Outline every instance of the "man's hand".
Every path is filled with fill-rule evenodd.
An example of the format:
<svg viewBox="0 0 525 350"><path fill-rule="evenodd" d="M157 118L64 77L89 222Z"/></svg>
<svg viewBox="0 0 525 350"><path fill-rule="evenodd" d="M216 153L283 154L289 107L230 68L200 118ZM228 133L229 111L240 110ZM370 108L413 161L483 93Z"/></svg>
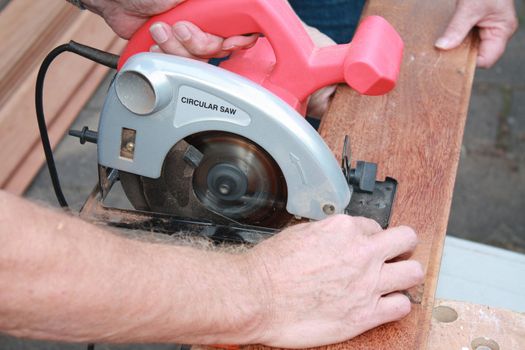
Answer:
<svg viewBox="0 0 525 350"><path fill-rule="evenodd" d="M445 50L452 49L460 45L473 27L478 26L481 41L478 54L477 63L479 67L489 68L500 58L505 50L507 42L518 28L518 23L514 4L514 0L458 0L456 11L444 34L436 42L436 47Z"/></svg>
<svg viewBox="0 0 525 350"><path fill-rule="evenodd" d="M224 57L228 55L234 50L250 47L254 44L258 36L254 35L248 37L242 36L233 36L229 38L222 38L202 32L193 24L186 22L180 22L172 26L162 23L154 24L150 29L152 36L157 44L151 51L164 51L171 54L187 57L206 59L213 57ZM186 0L83 0L84 6L93 12L102 16L113 30L122 38L128 39L151 17L175 7Z"/></svg>
<svg viewBox="0 0 525 350"><path fill-rule="evenodd" d="M137 30L152 16L162 13L172 8L186 0L83 0L83 5L89 10L103 17L116 34L125 39L129 39L133 34Z"/></svg>
<svg viewBox="0 0 525 350"><path fill-rule="evenodd" d="M412 251L418 242L413 230L407 227L398 227L383 231L375 221L359 217L340 215L322 221L294 226L257 246L248 253L249 264L263 276L260 294L266 297L266 317L258 341L266 345L289 348L311 347L344 341L379 325L404 318L411 310L410 300L401 291L422 283L424 275L421 265L413 260L391 261L396 257Z"/></svg>

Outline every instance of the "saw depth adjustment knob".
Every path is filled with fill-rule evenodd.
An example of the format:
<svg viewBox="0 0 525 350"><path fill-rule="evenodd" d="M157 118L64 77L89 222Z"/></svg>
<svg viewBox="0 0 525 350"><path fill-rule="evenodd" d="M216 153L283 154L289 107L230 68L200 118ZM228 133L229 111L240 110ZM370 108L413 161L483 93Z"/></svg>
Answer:
<svg viewBox="0 0 525 350"><path fill-rule="evenodd" d="M377 168L377 164L369 162L361 161L357 161L356 168L351 170L349 176L349 183L358 187L359 190L365 192L374 192L376 182Z"/></svg>

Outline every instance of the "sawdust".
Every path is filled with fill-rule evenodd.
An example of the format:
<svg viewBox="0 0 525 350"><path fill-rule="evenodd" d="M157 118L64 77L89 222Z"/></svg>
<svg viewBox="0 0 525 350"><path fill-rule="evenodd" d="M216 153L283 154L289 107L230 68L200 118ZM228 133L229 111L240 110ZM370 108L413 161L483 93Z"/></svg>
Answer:
<svg viewBox="0 0 525 350"><path fill-rule="evenodd" d="M197 249L208 251L221 252L229 254L240 254L245 252L253 246L246 244L231 244L223 243L219 244L206 237L200 237L187 232L180 232L170 235L147 231L134 230L110 229L111 232L118 235L126 238L154 244L172 245L196 248Z"/></svg>

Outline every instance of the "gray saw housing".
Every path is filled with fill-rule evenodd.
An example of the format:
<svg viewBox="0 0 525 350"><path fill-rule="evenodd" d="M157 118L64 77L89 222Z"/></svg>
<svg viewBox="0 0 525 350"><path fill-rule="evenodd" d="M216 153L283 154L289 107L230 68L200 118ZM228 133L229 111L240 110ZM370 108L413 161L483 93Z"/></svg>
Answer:
<svg viewBox="0 0 525 350"><path fill-rule="evenodd" d="M333 214L343 213L351 199L351 190L336 159L321 137L298 112L266 89L243 77L212 65L194 60L157 53L141 53L130 58L115 78L109 89L99 122L98 157L100 165L146 177L159 179L165 158L172 147L187 136L208 131L222 131L242 136L263 148L277 163L285 179L288 195L286 209L291 215L318 220ZM130 134L133 142L129 145Z"/></svg>

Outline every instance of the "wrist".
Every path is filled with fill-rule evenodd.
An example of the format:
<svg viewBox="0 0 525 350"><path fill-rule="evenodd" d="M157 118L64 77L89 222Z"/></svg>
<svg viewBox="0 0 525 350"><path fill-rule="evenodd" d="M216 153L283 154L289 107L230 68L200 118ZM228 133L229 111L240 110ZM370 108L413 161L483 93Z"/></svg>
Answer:
<svg viewBox="0 0 525 350"><path fill-rule="evenodd" d="M233 317L232 329L235 333L230 343L242 345L245 344L258 344L262 342L266 334L268 321L272 318L270 316L271 297L269 280L264 265L261 265L255 254L250 251L246 253L237 255L232 255L228 257L230 269L232 273L232 287L235 287L229 291L229 295L237 315Z"/></svg>
<svg viewBox="0 0 525 350"><path fill-rule="evenodd" d="M242 266L241 272L244 276L248 276L245 280L247 286L247 290L254 300L253 304L256 305L257 314L252 323L250 344L266 344L272 339L274 331L274 322L276 318L275 298L278 297L279 291L275 289L272 276L272 266L267 263L279 258L278 256L270 256L268 251L261 252L256 247L239 257L243 261L238 265Z"/></svg>
<svg viewBox="0 0 525 350"><path fill-rule="evenodd" d="M215 301L209 303L219 306L209 318L211 320L208 331L209 336L202 344L233 344L240 345L260 343L265 330L266 316L268 308L268 296L265 283L260 273L261 267L254 266L248 254L232 254L210 253L216 256L205 253L205 257L208 262L208 270L203 276L215 276L215 281L207 284L214 287L210 299ZM197 321L202 325L202 319Z"/></svg>
<svg viewBox="0 0 525 350"><path fill-rule="evenodd" d="M161 266L152 269L172 270L163 278L166 282L164 289L170 292L161 299L168 302L161 309L172 310L173 314L170 318L171 326L161 341L208 345L215 344L252 344L260 342L265 316L266 297L263 292L264 285L258 272L261 268L253 268L246 254L230 254L198 250L185 247L157 247L153 247L152 254L163 255ZM166 260L176 262L175 266L169 267L165 265Z"/></svg>

